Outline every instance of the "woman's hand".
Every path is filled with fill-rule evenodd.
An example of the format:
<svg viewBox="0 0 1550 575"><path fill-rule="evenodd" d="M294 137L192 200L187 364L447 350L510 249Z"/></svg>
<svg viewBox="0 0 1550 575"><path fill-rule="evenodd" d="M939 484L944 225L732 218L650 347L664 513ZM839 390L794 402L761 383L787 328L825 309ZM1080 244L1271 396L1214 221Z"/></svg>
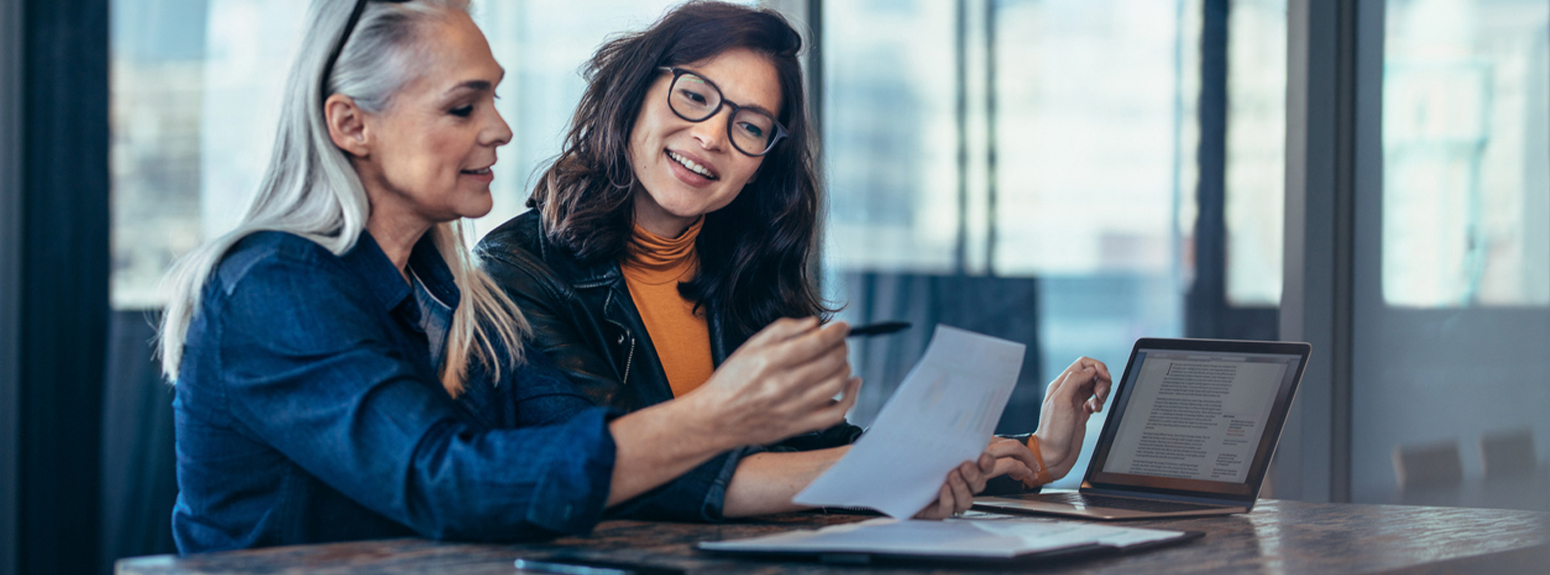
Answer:
<svg viewBox="0 0 1550 575"><path fill-rule="evenodd" d="M915 517L921 519L940 519L964 512L972 506L974 494L981 492L990 478L1007 475L1016 480L1032 479L1037 465L1034 455L1023 442L1014 439L994 438L976 462L966 462L949 472L947 479L942 486L937 500L918 513Z"/></svg>
<svg viewBox="0 0 1550 575"><path fill-rule="evenodd" d="M984 490L987 480L995 475L998 458L987 452L981 454L976 462L965 461L948 473L946 480L940 488L938 498L915 515L915 519L941 519L953 516L968 510L972 506L974 494Z"/></svg>
<svg viewBox="0 0 1550 575"><path fill-rule="evenodd" d="M1014 439L994 437L987 448L985 453L995 457L995 465L989 477L995 477L1006 475L1015 480L1022 481L1032 480L1035 476L1040 464L1024 442Z"/></svg>
<svg viewBox="0 0 1550 575"><path fill-rule="evenodd" d="M817 318L780 319L754 335L719 367L706 384L681 398L690 409L687 413L702 420L710 432L726 438L735 446L769 444L801 433L828 428L843 421L844 415L855 404L860 378L852 378L845 339L849 332L849 325L840 321L820 328ZM844 392L841 400L835 402L834 397Z"/></svg>
<svg viewBox="0 0 1550 575"><path fill-rule="evenodd" d="M1089 417L1101 410L1111 390L1112 380L1108 368L1102 362L1081 356L1048 386L1041 411L1039 428L1036 433L1047 470L1057 479L1065 476L1074 465L1080 453Z"/></svg>

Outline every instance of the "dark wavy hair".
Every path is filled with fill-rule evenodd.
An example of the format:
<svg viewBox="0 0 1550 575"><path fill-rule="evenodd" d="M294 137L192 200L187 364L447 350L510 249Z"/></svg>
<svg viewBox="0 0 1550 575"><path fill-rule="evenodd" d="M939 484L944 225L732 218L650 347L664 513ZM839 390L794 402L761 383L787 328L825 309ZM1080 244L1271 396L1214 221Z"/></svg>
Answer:
<svg viewBox="0 0 1550 575"><path fill-rule="evenodd" d="M711 1L694 1L673 9L645 31L616 37L603 45L583 69L588 83L559 156L542 175L526 205L539 210L550 240L569 249L582 261L616 260L624 258L633 230L633 196L637 187L628 147L635 120L651 85L661 76L660 67L694 63L740 47L766 56L778 71L783 107L779 119L790 135L765 156L756 176L728 206L707 215L695 245L700 259L698 276L677 288L685 298L718 315L725 325L748 335L779 318L829 314L810 274L820 206L814 135L807 114L801 67L797 57L803 43L798 33L776 12Z"/></svg>

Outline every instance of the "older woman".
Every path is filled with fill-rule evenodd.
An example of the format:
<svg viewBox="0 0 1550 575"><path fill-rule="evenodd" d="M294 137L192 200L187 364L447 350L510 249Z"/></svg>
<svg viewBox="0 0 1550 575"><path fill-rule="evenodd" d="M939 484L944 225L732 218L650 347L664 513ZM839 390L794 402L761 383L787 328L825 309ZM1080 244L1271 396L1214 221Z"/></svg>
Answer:
<svg viewBox="0 0 1550 575"><path fill-rule="evenodd" d="M756 340L757 330L782 319L826 314L810 272L820 206L814 138L807 120L798 35L776 12L717 2L691 2L673 10L646 31L619 37L602 46L587 67L588 84L561 154L544 173L528 203L533 208L487 235L478 248L492 277L528 314L537 344L592 398L627 410L697 401L700 395L735 388L751 377L732 360ZM1003 458L998 469L1035 486L1065 475L1076 462L1088 417L1101 408L1111 382L1104 364L1082 357L1048 388L1036 435L993 442L988 452ZM840 456L862 430L844 423L818 432L795 435L767 448L804 452L806 467L770 465L773 453L752 454L741 463L733 485L766 494L761 512L793 508L788 497ZM961 483L950 477L942 498L966 496Z"/></svg>
<svg viewBox="0 0 1550 575"><path fill-rule="evenodd" d="M488 213L496 152L512 135L492 104L503 73L462 0L317 0L310 10L304 44L289 79L276 145L258 195L238 229L193 251L169 275L170 300L161 334L163 370L175 383L179 496L172 523L181 552L411 535L471 539L520 539L586 532L605 513L659 517L720 518L725 501L752 498L727 485L739 448L835 425L853 401L854 384L843 364L843 327L818 328L813 320L780 322L754 336L727 365L741 375L708 394L619 416L586 398L543 353L523 347L529 325L521 311L485 275L465 248L455 221ZM982 485L990 456L956 474L959 483ZM968 499L947 500L945 510L965 509Z"/></svg>

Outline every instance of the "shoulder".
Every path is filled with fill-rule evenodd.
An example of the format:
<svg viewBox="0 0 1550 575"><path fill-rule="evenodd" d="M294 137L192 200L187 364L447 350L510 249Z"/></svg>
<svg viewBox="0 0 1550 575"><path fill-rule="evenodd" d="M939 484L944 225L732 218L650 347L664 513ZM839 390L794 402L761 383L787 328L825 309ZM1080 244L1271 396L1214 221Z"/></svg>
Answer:
<svg viewBox="0 0 1550 575"><path fill-rule="evenodd" d="M509 220L486 235L479 243L476 249L480 254L499 254L516 250L527 252L540 258L547 246L542 245L544 240L541 228L541 220L538 210L529 210Z"/></svg>
<svg viewBox="0 0 1550 575"><path fill-rule="evenodd" d="M255 274L262 276L296 269L337 267L339 258L317 243L292 233L273 231L261 231L247 235L231 246L221 258L213 273L216 283L227 291Z"/></svg>
<svg viewBox="0 0 1550 575"><path fill-rule="evenodd" d="M205 288L202 309L223 317L226 323L238 320L238 316L252 316L256 322L297 313L304 314L326 309L342 310L369 305L372 300L365 283L343 263L342 259L317 242L286 232L265 231L252 233L238 241L222 255Z"/></svg>
<svg viewBox="0 0 1550 575"><path fill-rule="evenodd" d="M547 255L555 255L554 246L547 244L543 237L540 219L536 210L530 210L508 221L485 236L475 249L481 268L501 287L514 297L525 295L533 297L539 294L554 296L568 292L569 279L551 266Z"/></svg>
<svg viewBox="0 0 1550 575"><path fill-rule="evenodd" d="M290 361L284 358L319 357L362 349L365 344L391 341L390 303L385 301L362 275L326 247L301 236L277 232L260 232L239 241L222 258L199 306L208 345L224 369L270 369L274 361Z"/></svg>

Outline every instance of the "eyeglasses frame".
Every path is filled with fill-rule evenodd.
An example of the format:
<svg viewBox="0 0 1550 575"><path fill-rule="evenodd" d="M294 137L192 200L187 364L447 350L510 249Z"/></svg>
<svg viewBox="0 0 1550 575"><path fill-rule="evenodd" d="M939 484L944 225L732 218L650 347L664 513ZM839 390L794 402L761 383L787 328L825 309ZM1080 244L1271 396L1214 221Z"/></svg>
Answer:
<svg viewBox="0 0 1550 575"><path fill-rule="evenodd" d="M748 152L737 145L733 132L733 124L730 120L727 124L728 141L738 152L751 157L763 157L773 150L778 143L790 134L778 118L766 111L757 108L742 106L727 99L717 84L700 73L679 67L661 66L658 70L673 73L667 97L669 108L679 118L694 123L704 122L716 116L724 106L730 106L734 120L740 111L745 110L769 116L775 128L775 133L764 150L757 154ZM702 80L716 91L719 97L718 105L705 118L693 119L678 111L672 104L672 88L684 74L691 74Z"/></svg>

